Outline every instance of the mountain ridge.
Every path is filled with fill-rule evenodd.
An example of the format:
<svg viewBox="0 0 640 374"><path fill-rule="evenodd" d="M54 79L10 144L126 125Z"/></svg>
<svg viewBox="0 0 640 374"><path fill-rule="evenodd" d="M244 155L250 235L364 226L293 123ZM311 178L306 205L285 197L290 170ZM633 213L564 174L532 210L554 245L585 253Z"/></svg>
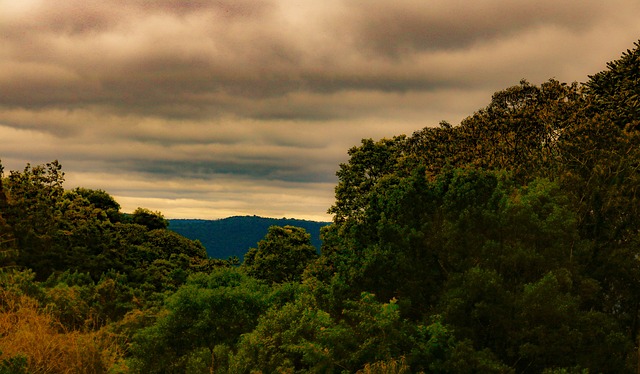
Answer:
<svg viewBox="0 0 640 374"><path fill-rule="evenodd" d="M251 248L256 246L258 241L265 236L269 227L274 225L283 226L289 225L304 228L311 236L311 242L319 251L321 246L320 233L321 227L328 225L332 222L327 222L290 218L271 218L252 215L234 216L218 219L209 220L205 219L169 219L169 229L193 240L199 240L205 247L209 257L223 259L235 256L242 261L245 253Z"/></svg>

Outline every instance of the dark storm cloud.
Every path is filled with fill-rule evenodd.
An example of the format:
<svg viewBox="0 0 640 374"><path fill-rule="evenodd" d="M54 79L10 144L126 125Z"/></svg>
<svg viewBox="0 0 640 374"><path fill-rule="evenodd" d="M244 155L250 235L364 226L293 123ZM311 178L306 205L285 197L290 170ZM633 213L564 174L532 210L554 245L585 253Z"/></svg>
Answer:
<svg viewBox="0 0 640 374"><path fill-rule="evenodd" d="M476 44L512 36L533 28L549 26L558 26L570 31L577 32L589 28L593 23L598 21L603 13L610 13L613 9L607 4L602 2L568 1L537 1L533 2L483 1L407 1L393 2L376 0L365 3L349 2L349 14L342 22L347 25L347 35L353 35L354 41L370 50L372 54L399 57L426 51L451 50L467 48Z"/></svg>
<svg viewBox="0 0 640 374"><path fill-rule="evenodd" d="M265 161L264 157L256 158L239 157L235 160L221 161L194 161L190 160L178 161L160 161L156 160L131 162L121 166L123 169L149 175L155 178L180 178L209 180L221 175L230 175L238 177L246 177L261 180L275 180L287 182L316 183L331 183L335 180L327 174L327 170L318 170L302 163L292 164L283 163L282 159L276 158Z"/></svg>
<svg viewBox="0 0 640 374"><path fill-rule="evenodd" d="M140 199L182 214L193 214L201 204L207 211L258 213L258 208L277 216L287 206L299 216L319 218L331 203L335 169L346 159L346 150L364 138L376 138L411 132L444 119L455 123L488 103L492 93L526 78L535 83L554 77L563 80L585 80L638 39L640 5L636 0L515 2L505 0L465 1L387 1L207 0L61 0L0 0L0 157L7 168L21 168L26 164L60 159L75 183L96 188L111 188L128 204ZM188 208L176 206L177 199Z"/></svg>

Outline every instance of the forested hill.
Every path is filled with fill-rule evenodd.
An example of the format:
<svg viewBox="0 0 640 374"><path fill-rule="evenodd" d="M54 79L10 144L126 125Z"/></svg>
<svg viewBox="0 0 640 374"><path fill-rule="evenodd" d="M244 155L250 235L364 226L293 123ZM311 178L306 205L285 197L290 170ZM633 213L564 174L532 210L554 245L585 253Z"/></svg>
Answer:
<svg viewBox="0 0 640 374"><path fill-rule="evenodd" d="M270 226L294 226L304 228L311 236L311 243L319 251L321 243L319 235L321 227L326 226L330 222L322 222L284 218L278 219L261 217L255 216L235 216L217 220L183 219L169 219L169 229L193 240L198 240L205 246L208 256L213 258L226 259L232 256L236 256L241 260L249 248L255 247L258 241L264 238Z"/></svg>

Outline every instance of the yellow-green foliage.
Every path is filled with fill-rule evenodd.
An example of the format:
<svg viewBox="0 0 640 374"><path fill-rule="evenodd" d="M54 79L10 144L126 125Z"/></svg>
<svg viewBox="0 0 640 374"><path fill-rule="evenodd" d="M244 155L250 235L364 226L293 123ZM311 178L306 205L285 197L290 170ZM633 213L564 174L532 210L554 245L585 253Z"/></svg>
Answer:
<svg viewBox="0 0 640 374"><path fill-rule="evenodd" d="M75 330L68 331L48 312L40 309L36 300L24 295L19 296L4 290L0 290L4 304L0 312L0 362L15 357L27 357L27 373L92 373L123 372L127 371L122 362L122 352L115 337L103 330L95 332L82 332Z"/></svg>
<svg viewBox="0 0 640 374"><path fill-rule="evenodd" d="M393 359L385 361L381 361L371 364L366 364L363 369L358 371L357 374L401 374L410 373L410 369L406 362L405 358L401 357L399 360Z"/></svg>

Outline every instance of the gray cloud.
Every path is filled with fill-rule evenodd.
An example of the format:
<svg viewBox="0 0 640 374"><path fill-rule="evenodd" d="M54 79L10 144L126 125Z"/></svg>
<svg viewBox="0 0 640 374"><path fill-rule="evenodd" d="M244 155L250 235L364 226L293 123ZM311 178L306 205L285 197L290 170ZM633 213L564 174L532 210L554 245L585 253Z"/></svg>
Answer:
<svg viewBox="0 0 640 374"><path fill-rule="evenodd" d="M207 117L230 112L241 115L278 118L304 118L304 112L280 110L252 113L254 102L302 92L332 93L347 90L375 90L401 92L473 87L478 78L469 79L469 65L486 63L486 59L466 62L462 70L446 58L463 50L462 58L473 57L469 48L507 40L540 27L560 27L562 32L587 30L616 8L597 2L554 2L518 3L499 1L478 2L471 4L408 1L390 2L377 1L357 6L350 2L332 9L318 9L291 4L196 2L187 6L175 1L93 2L68 1L54 4L47 1L30 11L23 11L22 17L7 18L1 27L9 55L0 74L1 99L5 105L37 108L54 106L75 107L87 105L109 106L114 110L179 117ZM315 109L309 112L311 118L331 118ZM306 23L295 20L294 16L319 20Z"/></svg>
<svg viewBox="0 0 640 374"><path fill-rule="evenodd" d="M567 81L584 81L637 40L640 30L636 17L640 9L636 0L515 2L503 0L468 2L402 0L359 2L347 0L328 0L324 2L229 0L209 1L149 0L57 1L31 0L19 1L0 0L0 139L0 157L5 167L20 169L26 164L61 159L71 183L109 189L129 205L138 200L168 209L167 216L220 217L232 211L280 216L290 211L303 218L326 217L323 212L329 207L338 164L345 161L347 149L363 138L387 137L435 124L444 119L456 123L488 103L492 93L526 78L536 84L552 77Z"/></svg>

